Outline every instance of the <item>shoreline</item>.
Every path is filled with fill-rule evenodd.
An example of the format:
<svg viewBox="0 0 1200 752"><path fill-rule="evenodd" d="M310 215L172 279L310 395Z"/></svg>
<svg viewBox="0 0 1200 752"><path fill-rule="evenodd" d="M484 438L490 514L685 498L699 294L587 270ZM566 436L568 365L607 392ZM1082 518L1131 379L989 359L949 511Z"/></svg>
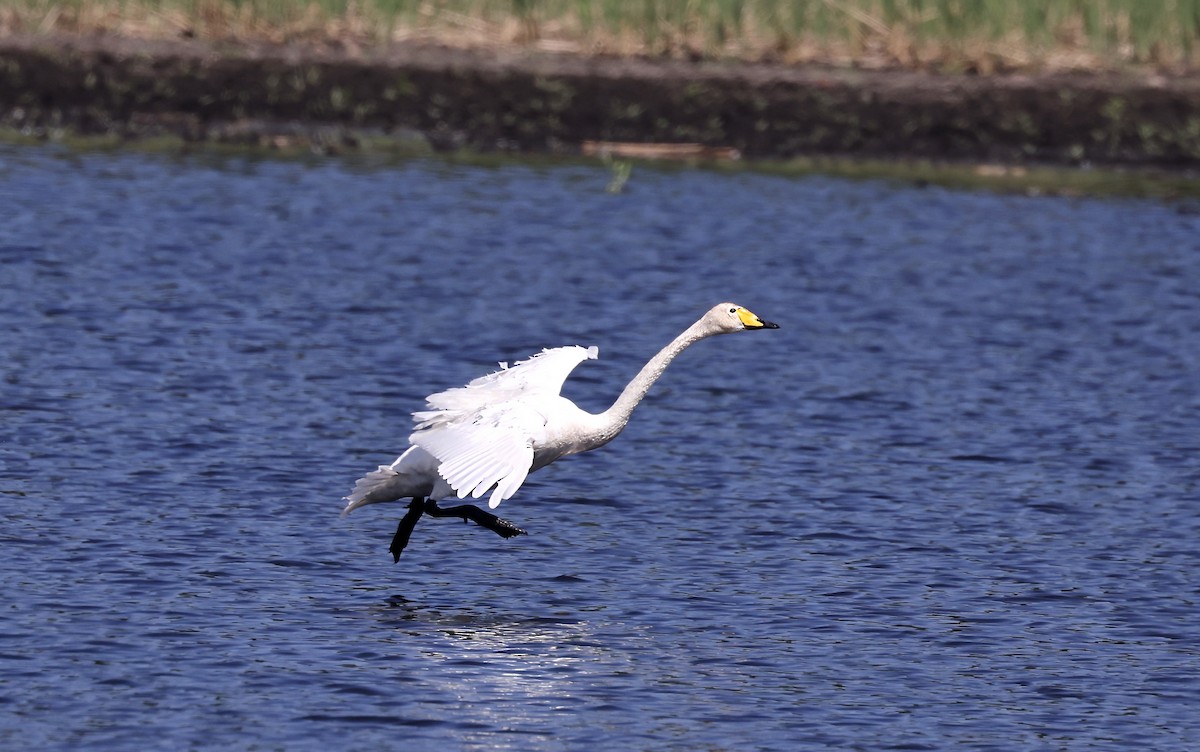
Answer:
<svg viewBox="0 0 1200 752"><path fill-rule="evenodd" d="M121 37L56 35L0 37L0 126L35 138L108 136L125 142L173 136L186 142L276 147L299 144L330 151L385 147L457 151L578 155L589 141L696 146L700 154L738 155L751 160L783 161L797 159L933 160L1010 165L1090 166L1185 171L1200 169L1200 77L1115 72L975 75L727 62L694 62L404 44L350 51L329 46L156 40Z"/></svg>

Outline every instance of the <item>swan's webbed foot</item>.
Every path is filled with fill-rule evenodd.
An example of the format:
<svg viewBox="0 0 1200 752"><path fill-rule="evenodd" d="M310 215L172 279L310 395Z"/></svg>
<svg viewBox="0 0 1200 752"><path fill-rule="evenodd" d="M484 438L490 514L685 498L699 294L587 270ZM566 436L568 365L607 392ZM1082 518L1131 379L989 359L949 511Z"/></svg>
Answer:
<svg viewBox="0 0 1200 752"><path fill-rule="evenodd" d="M433 517L460 517L465 521L472 521L481 526L494 532L506 539L528 532L509 521L485 511L474 505L461 505L443 509L434 500L430 499L424 502L424 512Z"/></svg>
<svg viewBox="0 0 1200 752"><path fill-rule="evenodd" d="M394 557L394 562L398 562L401 554L408 543L413 530L425 510L425 499L421 497L415 497L410 504L408 511L400 522L389 548Z"/></svg>
<svg viewBox="0 0 1200 752"><path fill-rule="evenodd" d="M399 523L388 550L393 554L394 562L398 562L402 552L406 548L415 526L424 513L434 517L460 517L466 522L473 522L496 533L506 539L523 534L528 534L525 530L506 520L472 505L461 505L444 509L438 506L434 500L421 497L414 497L406 513Z"/></svg>

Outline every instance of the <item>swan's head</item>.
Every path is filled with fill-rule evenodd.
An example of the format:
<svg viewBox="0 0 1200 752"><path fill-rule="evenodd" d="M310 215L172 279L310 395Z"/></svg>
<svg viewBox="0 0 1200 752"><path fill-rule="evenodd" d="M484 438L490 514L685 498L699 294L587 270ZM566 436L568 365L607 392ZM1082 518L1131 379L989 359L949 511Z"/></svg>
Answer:
<svg viewBox="0 0 1200 752"><path fill-rule="evenodd" d="M736 304L727 302L719 304L708 311L702 320L706 323L710 331L714 334L730 333L740 331L770 329L779 329L778 325L761 319L749 310Z"/></svg>

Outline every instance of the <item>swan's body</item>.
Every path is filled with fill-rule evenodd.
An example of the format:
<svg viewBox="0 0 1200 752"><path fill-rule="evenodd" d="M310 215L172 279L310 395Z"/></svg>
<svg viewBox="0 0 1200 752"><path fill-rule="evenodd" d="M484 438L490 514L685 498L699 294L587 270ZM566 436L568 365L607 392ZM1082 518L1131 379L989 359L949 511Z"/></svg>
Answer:
<svg viewBox="0 0 1200 752"><path fill-rule="evenodd" d="M442 391L427 397L428 409L413 414L416 426L409 438L411 446L389 466L382 466L357 481L343 513L374 503L414 499L393 540L391 551L397 560L421 514L469 518L507 538L525 531L470 504L442 510L435 501L450 496L479 498L489 492L488 506L494 508L517 492L527 475L562 457L604 446L620 433L651 386L678 354L696 341L718 334L779 327L734 304L724 303L714 307L659 352L639 372L609 409L596 415L583 410L559 394L566 378L581 361L597 358L597 349L572 346L548 349L510 368L503 364L501 370L473 380L464 387Z"/></svg>

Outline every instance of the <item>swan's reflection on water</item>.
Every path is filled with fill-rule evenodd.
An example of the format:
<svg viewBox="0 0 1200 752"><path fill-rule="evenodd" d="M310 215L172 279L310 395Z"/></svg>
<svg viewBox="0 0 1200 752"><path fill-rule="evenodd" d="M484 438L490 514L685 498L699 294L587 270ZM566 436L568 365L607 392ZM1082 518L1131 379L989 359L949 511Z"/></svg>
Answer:
<svg viewBox="0 0 1200 752"><path fill-rule="evenodd" d="M415 670L424 695L437 705L460 703L469 707L470 727L461 730L467 737L473 729L482 735L507 730L528 741L531 736L563 734L563 714L602 708L613 710L622 701L611 693L615 677L627 678L635 672L636 656L612 648L615 625L605 622L599 631L588 621L551 615L531 615L502 610L491 604L479 607L442 607L419 604L401 595L391 595L370 611L381 627L393 631L395 643L403 645L408 657L405 664ZM489 748L494 748L495 736L488 736Z"/></svg>

